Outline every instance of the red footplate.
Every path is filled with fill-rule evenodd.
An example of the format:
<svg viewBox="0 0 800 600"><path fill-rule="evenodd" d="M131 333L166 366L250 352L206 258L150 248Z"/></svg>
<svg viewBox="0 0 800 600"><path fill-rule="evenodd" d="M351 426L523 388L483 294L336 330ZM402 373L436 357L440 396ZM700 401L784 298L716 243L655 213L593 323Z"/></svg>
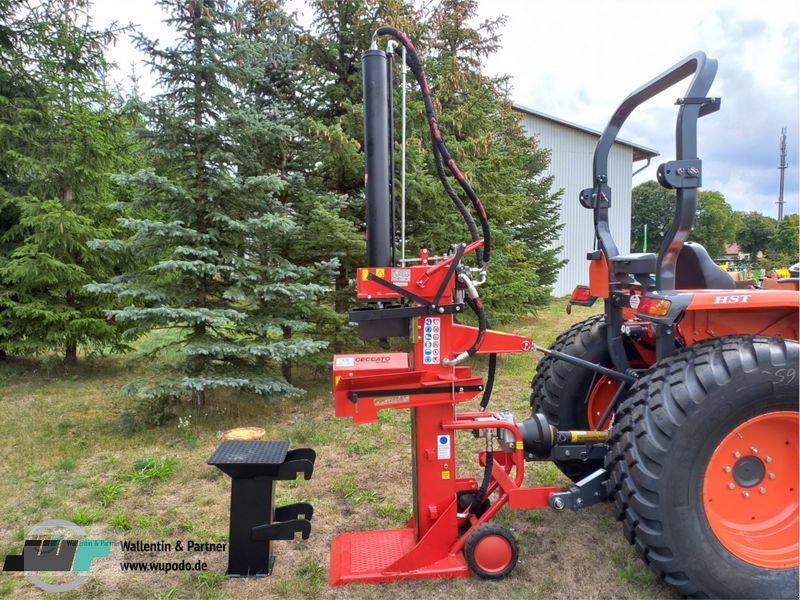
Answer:
<svg viewBox="0 0 800 600"><path fill-rule="evenodd" d="M413 551L416 544L413 528L346 533L336 537L331 545L329 584L335 586L358 582L363 583L389 582L406 579L469 577L468 567L461 553L450 554L429 564L423 564L412 570L402 570L394 565Z"/></svg>

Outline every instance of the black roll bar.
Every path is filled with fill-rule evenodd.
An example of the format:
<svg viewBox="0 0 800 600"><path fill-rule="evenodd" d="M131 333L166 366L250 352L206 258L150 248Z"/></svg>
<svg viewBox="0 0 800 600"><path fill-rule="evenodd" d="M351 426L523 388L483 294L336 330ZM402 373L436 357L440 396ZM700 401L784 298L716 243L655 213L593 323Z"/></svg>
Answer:
<svg viewBox="0 0 800 600"><path fill-rule="evenodd" d="M608 209L611 204L611 188L608 184L608 159L610 151L622 126L633 111L641 104L689 76L694 75L685 96L676 102L680 105L676 125L676 160L660 165L658 172L659 182L665 187L677 190L676 212L674 222L667 234L659 254L657 266L657 287L661 290L674 289L674 271L677 255L691 230L696 212L696 190L701 181L701 166L697 154L697 119L719 109L720 99L706 97L717 71L717 60L707 58L703 52L695 52L627 96L614 113L598 141L593 158L593 187L581 192L580 199L583 206L594 209L594 222L598 242L607 260L619 254L608 225Z"/></svg>
<svg viewBox="0 0 800 600"><path fill-rule="evenodd" d="M676 190L676 206L675 217L659 252L656 265L656 289L663 291L674 289L677 257L692 228L696 211L697 188L701 185L701 163L697 155L697 119L719 109L720 99L706 97L717 71L717 61L706 57L703 52L695 52L627 96L615 111L597 143L593 158L593 187L580 192L580 202L584 207L592 209L597 240L607 262L620 254L609 229L608 210L611 205L611 188L608 181L608 156L619 132L628 117L641 104L693 74L685 97L678 99L679 110L676 125L676 160L661 164L657 172L659 183L666 188ZM621 338L620 329L623 321L622 308L609 298L605 303L608 346L614 368L619 372L633 374ZM657 336L659 340L657 351L659 358L675 349L673 333L663 331ZM615 269L609 264L609 289L611 293L620 286Z"/></svg>

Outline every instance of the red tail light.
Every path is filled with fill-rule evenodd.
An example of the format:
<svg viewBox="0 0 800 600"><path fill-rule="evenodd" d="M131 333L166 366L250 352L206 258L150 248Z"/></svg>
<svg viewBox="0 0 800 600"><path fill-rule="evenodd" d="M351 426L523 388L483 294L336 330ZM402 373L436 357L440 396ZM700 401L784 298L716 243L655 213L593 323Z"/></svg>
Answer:
<svg viewBox="0 0 800 600"><path fill-rule="evenodd" d="M636 310L639 313L651 316L655 316L659 317L664 316L668 313L671 306L671 301L666 299L651 297L642 297L638 307Z"/></svg>
<svg viewBox="0 0 800 600"><path fill-rule="evenodd" d="M570 296L568 307L569 308L573 305L577 305L587 307L591 307L596 300L596 297L591 295L589 287L584 285L580 285L575 287Z"/></svg>
<svg viewBox="0 0 800 600"><path fill-rule="evenodd" d="M593 300L588 287L586 286L578 286L571 292L571 301L578 302L589 302Z"/></svg>

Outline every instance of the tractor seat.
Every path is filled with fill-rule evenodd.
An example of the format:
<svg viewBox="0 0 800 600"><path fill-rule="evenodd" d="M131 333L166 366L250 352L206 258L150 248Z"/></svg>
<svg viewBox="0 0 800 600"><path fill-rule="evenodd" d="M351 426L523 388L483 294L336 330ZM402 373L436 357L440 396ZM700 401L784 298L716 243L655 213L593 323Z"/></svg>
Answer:
<svg viewBox="0 0 800 600"><path fill-rule="evenodd" d="M736 284L730 275L715 264L703 246L694 242L685 242L680 253L679 253L675 269L676 289L736 289Z"/></svg>
<svg viewBox="0 0 800 600"><path fill-rule="evenodd" d="M656 269L656 255L651 253L631 253L627 254L620 254L609 259L609 261L615 274L648 275L655 273Z"/></svg>

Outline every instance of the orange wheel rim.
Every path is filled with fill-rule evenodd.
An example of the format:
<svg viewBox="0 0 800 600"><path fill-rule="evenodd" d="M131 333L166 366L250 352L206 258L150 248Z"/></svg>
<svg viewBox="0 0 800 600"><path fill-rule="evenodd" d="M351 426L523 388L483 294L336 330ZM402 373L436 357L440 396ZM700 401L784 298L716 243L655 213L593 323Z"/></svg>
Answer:
<svg viewBox="0 0 800 600"><path fill-rule="evenodd" d="M595 384L589 395L587 402L587 420L588 428L594 430L598 429L598 424L605 411L612 401L619 387L619 381L606 375L602 375L597 379ZM644 368L647 364L640 358L633 358L631 361L631 367L639 369ZM607 430L611 422L612 412L604 422L600 430Z"/></svg>
<svg viewBox="0 0 800 600"><path fill-rule="evenodd" d="M703 508L710 527L721 544L731 553L740 559L756 566L771 569L797 568L800 564L798 540L798 428L800 421L797 412L775 411L754 417L739 425L722 440L712 455L706 468L703 484Z"/></svg>
<svg viewBox="0 0 800 600"><path fill-rule="evenodd" d="M587 418L588 428L594 430L597 426L602 416L614 397L619 387L618 381L603 374L597 381L589 396L587 403ZM610 414L601 427L602 431L608 429L611 419Z"/></svg>

